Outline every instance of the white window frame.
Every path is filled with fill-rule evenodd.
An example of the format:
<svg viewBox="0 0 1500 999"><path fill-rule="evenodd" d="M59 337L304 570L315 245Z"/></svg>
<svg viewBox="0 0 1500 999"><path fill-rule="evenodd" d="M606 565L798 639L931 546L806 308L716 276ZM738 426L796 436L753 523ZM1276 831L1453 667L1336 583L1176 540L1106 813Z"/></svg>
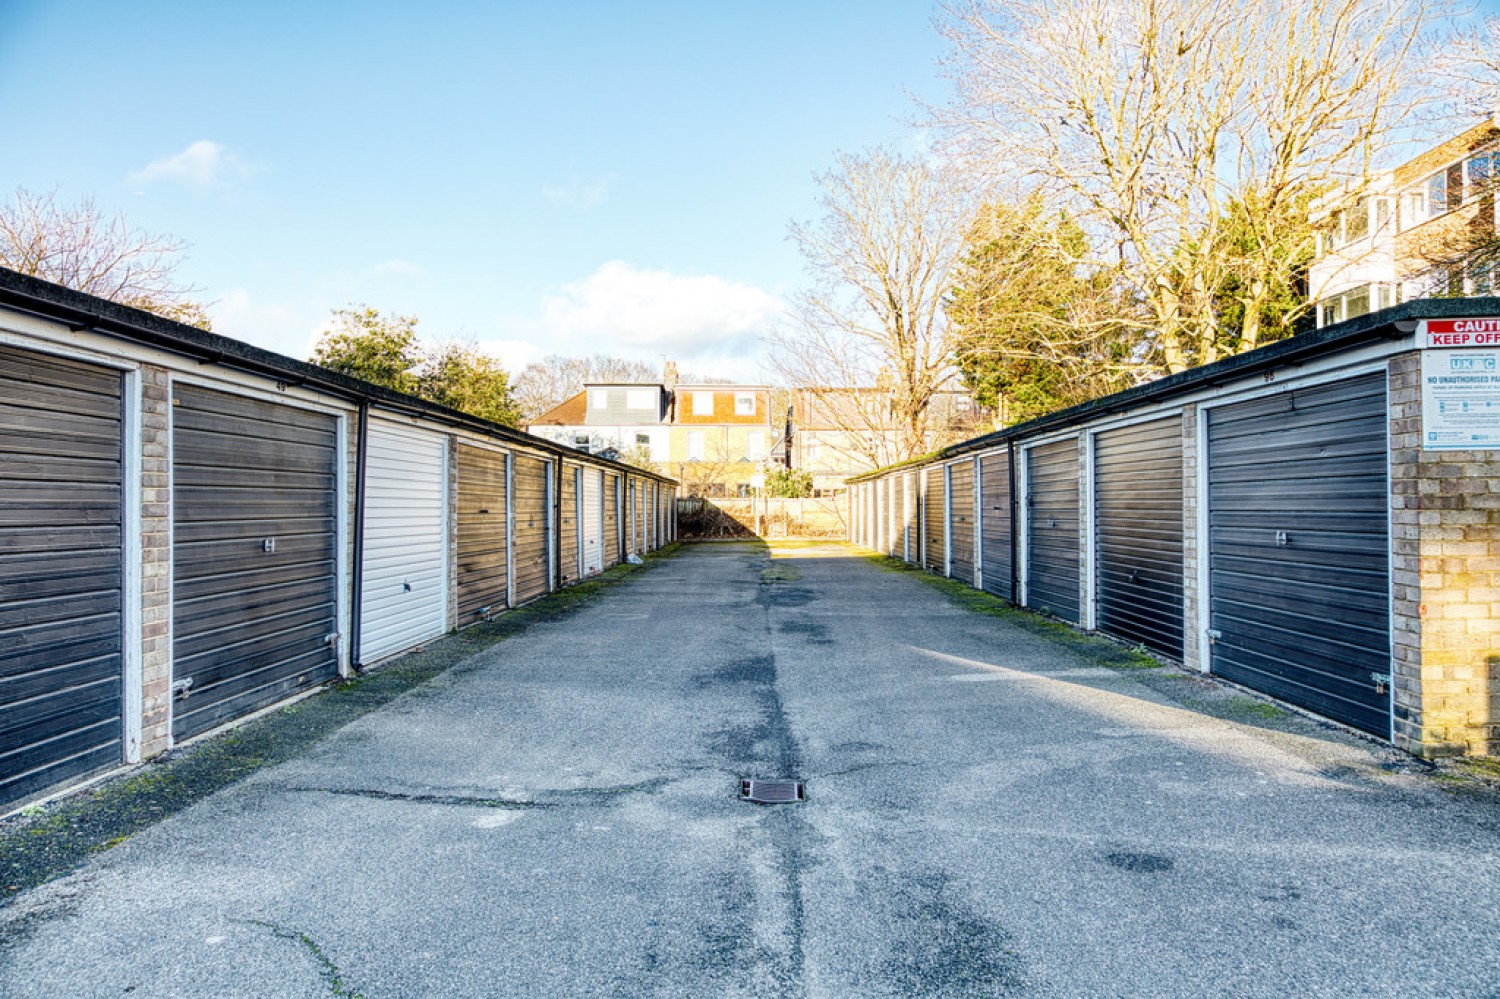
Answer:
<svg viewBox="0 0 1500 999"><path fill-rule="evenodd" d="M734 399L734 412L736 416L754 416L756 411L755 393L736 393Z"/></svg>
<svg viewBox="0 0 1500 999"><path fill-rule="evenodd" d="M710 391L700 391L696 390L691 392L691 411L693 416L711 416L714 412L714 393Z"/></svg>
<svg viewBox="0 0 1500 999"><path fill-rule="evenodd" d="M706 436L703 430L690 430L686 436L686 461L700 461L704 460L706 444Z"/></svg>

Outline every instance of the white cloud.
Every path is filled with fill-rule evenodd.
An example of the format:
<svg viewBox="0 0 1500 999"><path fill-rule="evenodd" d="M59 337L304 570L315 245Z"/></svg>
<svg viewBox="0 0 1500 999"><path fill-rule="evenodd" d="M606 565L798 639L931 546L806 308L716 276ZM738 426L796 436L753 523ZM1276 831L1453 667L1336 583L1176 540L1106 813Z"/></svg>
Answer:
<svg viewBox="0 0 1500 999"><path fill-rule="evenodd" d="M605 202L614 178L608 177L588 182L576 182L565 184L545 183L541 189L541 194L548 203L558 207L586 210L597 207Z"/></svg>
<svg viewBox="0 0 1500 999"><path fill-rule="evenodd" d="M129 176L129 183L174 183L193 188L207 188L221 181L246 175L250 166L220 143L207 140L196 140L181 151L155 160Z"/></svg>
<svg viewBox="0 0 1500 999"><path fill-rule="evenodd" d="M784 308L782 301L761 288L713 275L685 275L663 270L640 269L623 260L606 262L586 278L565 285L542 300L537 327L525 331L526 340L544 345L544 353L579 354L596 352L655 361L667 356L702 374L733 373L727 376L748 377L758 363L763 338Z"/></svg>
<svg viewBox="0 0 1500 999"><path fill-rule="evenodd" d="M212 321L214 332L300 359L307 359L328 321L328 310L319 310L282 303L257 300L248 290L236 288L228 292L206 307Z"/></svg>

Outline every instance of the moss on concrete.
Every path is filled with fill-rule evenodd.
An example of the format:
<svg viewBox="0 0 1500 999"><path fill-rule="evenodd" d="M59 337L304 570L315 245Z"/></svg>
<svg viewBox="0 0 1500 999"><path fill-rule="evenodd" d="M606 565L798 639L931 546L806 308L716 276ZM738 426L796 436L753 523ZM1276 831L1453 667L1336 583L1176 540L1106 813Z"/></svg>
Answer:
<svg viewBox="0 0 1500 999"><path fill-rule="evenodd" d="M1071 625L1035 611L1015 607L1003 599L957 580L932 574L901 560L878 554L864 556L885 571L907 573L943 593L950 602L971 611L1002 619L1021 630L1045 637L1104 666L1125 670L1150 670L1163 668L1164 664L1140 647L1128 647L1104 637L1083 632Z"/></svg>
<svg viewBox="0 0 1500 999"><path fill-rule="evenodd" d="M119 844L138 832L261 769L289 760L343 727L534 624L562 619L610 588L680 551L675 543L645 557L643 565L622 564L492 620L446 636L364 674L332 684L315 695L148 762L143 767L43 805L27 807L0 822L0 906L27 889L71 872L93 855Z"/></svg>

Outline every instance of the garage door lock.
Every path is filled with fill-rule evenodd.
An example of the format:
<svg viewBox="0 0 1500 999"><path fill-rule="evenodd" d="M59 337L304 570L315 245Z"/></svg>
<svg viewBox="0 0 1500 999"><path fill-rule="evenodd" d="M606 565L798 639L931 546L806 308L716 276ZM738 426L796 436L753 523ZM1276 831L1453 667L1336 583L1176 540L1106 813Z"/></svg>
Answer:
<svg viewBox="0 0 1500 999"><path fill-rule="evenodd" d="M170 690L173 697L184 700L188 698L193 682L192 677L180 679L172 682Z"/></svg>

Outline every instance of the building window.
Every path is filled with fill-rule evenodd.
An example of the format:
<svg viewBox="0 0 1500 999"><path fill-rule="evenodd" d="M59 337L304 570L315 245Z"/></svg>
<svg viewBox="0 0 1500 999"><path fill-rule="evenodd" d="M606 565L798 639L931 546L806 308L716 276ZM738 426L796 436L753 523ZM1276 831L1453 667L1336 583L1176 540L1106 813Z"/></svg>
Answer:
<svg viewBox="0 0 1500 999"><path fill-rule="evenodd" d="M1327 298L1318 304L1317 323L1320 328L1354 318L1399 304L1395 286L1387 284L1366 284Z"/></svg>
<svg viewBox="0 0 1500 999"><path fill-rule="evenodd" d="M648 388L634 388L626 390L626 408L638 410L650 410L655 411L656 407L653 390Z"/></svg>
<svg viewBox="0 0 1500 999"><path fill-rule="evenodd" d="M1433 175L1424 182L1424 189L1429 215L1435 215L1443 213L1451 207L1449 199L1448 171L1443 171Z"/></svg>
<svg viewBox="0 0 1500 999"><path fill-rule="evenodd" d="M637 433L635 436L635 441L637 446L645 446L649 447L650 443L650 435L643 433Z"/></svg>
<svg viewBox="0 0 1500 999"><path fill-rule="evenodd" d="M585 434L577 434L573 436L573 448L586 452L590 451L591 440L589 435Z"/></svg>
<svg viewBox="0 0 1500 999"><path fill-rule="evenodd" d="M1443 213L1448 210L1448 173L1444 170L1431 175L1419 184L1416 189L1407 193L1402 224L1404 228L1416 225Z"/></svg>
<svg viewBox="0 0 1500 999"><path fill-rule="evenodd" d="M687 435L687 461L702 461L704 457L705 441L704 431L690 431Z"/></svg>
<svg viewBox="0 0 1500 999"><path fill-rule="evenodd" d="M1488 190L1500 176L1500 150L1488 150L1470 157L1466 163L1466 193L1470 198Z"/></svg>
<svg viewBox="0 0 1500 999"><path fill-rule="evenodd" d="M751 461L759 462L764 460L766 456L766 436L764 431L752 431L747 436L747 458Z"/></svg>
<svg viewBox="0 0 1500 999"><path fill-rule="evenodd" d="M588 408L595 410L603 410L608 408L608 392L604 389L594 389L589 391L588 400Z"/></svg>
<svg viewBox="0 0 1500 999"><path fill-rule="evenodd" d="M1331 214L1324 235L1324 252L1328 252L1351 243L1365 239L1375 232L1379 232L1388 225L1391 217L1391 200L1385 197L1363 197L1356 200L1354 204Z"/></svg>
<svg viewBox="0 0 1500 999"><path fill-rule="evenodd" d="M691 393L692 407L692 414L696 416L712 415L714 411L714 392L696 391Z"/></svg>
<svg viewBox="0 0 1500 999"><path fill-rule="evenodd" d="M755 396L751 393L736 393L735 398L735 414L738 416L753 416L756 410L755 401Z"/></svg>

